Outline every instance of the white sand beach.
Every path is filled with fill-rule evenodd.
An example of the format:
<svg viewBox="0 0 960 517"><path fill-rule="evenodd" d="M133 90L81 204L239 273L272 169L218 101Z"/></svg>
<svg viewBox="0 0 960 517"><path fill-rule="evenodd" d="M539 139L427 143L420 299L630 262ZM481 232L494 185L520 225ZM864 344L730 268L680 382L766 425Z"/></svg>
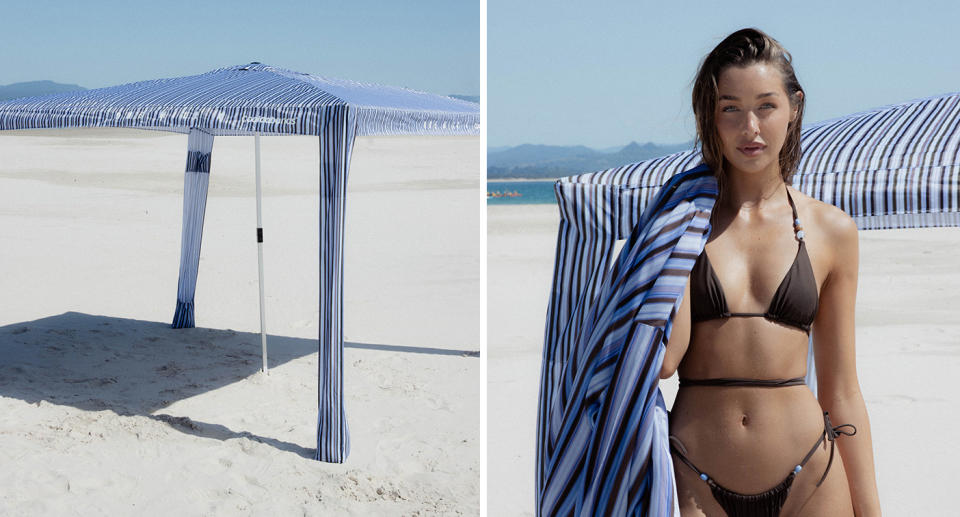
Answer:
<svg viewBox="0 0 960 517"><path fill-rule="evenodd" d="M480 514L481 432L482 261L483 151L479 137L383 137L358 139L353 154L347 205L345 257L345 394L352 444L352 455L340 466L311 460L316 441L318 297L318 141L310 137L263 137L263 157L266 311L271 371L261 375L252 137L216 137L197 288L195 329L171 330L177 290L186 135L128 130L0 132L0 484L0 515L476 515Z"/></svg>
<svg viewBox="0 0 960 517"><path fill-rule="evenodd" d="M860 271L856 323L859 378L870 416L881 504L885 515L956 515L955 503L949 499L960 452L953 437L960 420L960 392L952 382L960 364L960 271L957 267L960 250L960 228L865 231L860 233ZM488 514L499 516L534 515L535 426L544 323L553 270L558 214L554 205L488 206L488 413ZM662 384L669 408L676 394L676 377Z"/></svg>

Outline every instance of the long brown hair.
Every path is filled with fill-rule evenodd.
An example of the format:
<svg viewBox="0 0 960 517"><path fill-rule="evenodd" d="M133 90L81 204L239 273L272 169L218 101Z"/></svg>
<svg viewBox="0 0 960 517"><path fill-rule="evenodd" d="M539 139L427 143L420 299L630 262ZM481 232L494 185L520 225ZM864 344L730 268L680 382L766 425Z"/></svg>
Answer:
<svg viewBox="0 0 960 517"><path fill-rule="evenodd" d="M799 97L796 93L803 91L796 77L789 52L775 39L755 28L745 28L730 34L706 56L700 66L693 86L692 97L693 109L697 125L697 138L700 143L704 163L711 168L719 183L722 191L725 175L725 164L720 137L716 128L715 113L719 95L717 83L721 72L729 66L746 66L756 63L772 64L781 72L791 107L798 107L797 115L788 128L787 135L779 155L780 172L785 182L789 184L799 161L801 129L806 93Z"/></svg>

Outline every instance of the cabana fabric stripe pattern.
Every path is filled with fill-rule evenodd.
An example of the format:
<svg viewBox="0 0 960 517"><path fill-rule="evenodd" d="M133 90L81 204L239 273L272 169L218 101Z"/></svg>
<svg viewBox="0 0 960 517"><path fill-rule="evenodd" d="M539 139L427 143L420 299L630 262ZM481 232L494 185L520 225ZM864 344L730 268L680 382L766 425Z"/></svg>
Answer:
<svg viewBox="0 0 960 517"><path fill-rule="evenodd" d="M350 444L343 399L343 273L343 235L347 180L356 126L349 108L344 106L327 112L324 118L325 132L320 138L321 173L320 242L321 249L337 250L333 253L321 253L319 277L320 287L320 345L318 363L320 384L318 399L318 460L342 462L349 453Z"/></svg>
<svg viewBox="0 0 960 517"><path fill-rule="evenodd" d="M475 103L401 88L319 77L256 63L218 69L200 75L146 81L83 91L11 100L0 103L0 130L85 127L124 127L189 133L190 128L200 128L213 135L320 135L323 128L320 113L328 106L349 105L354 108L358 136L401 134L478 134L479 108Z"/></svg>
<svg viewBox="0 0 960 517"><path fill-rule="evenodd" d="M200 75L144 81L105 88L0 102L0 130L89 127L120 127L189 133L184 188L183 227L177 301L172 327L194 327L194 298L214 135L316 135L319 139L320 165L320 220L319 381L316 460L342 463L349 453L349 436L343 404L343 255L344 207L350 159L356 136L417 134L426 135L479 135L479 104L402 88L320 77L256 63L218 69Z"/></svg>
<svg viewBox="0 0 960 517"><path fill-rule="evenodd" d="M194 301L200 255L202 233L208 188L214 136L195 129L190 131L188 138L188 149L184 183L183 222L180 267L176 308L172 324L172 328L191 328L195 327L194 316Z"/></svg>
<svg viewBox="0 0 960 517"><path fill-rule="evenodd" d="M662 217L679 216L653 200L665 199L661 185L676 186L675 180L695 174L702 169L700 151L695 149L655 159L558 180L555 187L561 219L558 234L553 283L547 314L538 413L536 479L538 515L671 515L675 501L672 459L663 441L667 435L667 416L657 384L663 351L688 273L704 247L642 241L637 232L647 235ZM845 210L862 229L960 226L960 92L875 109L810 125L802 130L802 156L792 183L799 191ZM691 204L683 216L708 219L712 206L704 179L695 180L695 187L680 187L663 203ZM638 309L632 320L601 318L611 304ZM616 412L606 406L621 403L625 385L633 386L637 398ZM817 394L812 346L808 348L807 384ZM635 281L643 287L627 294L609 286ZM617 260L613 254L617 240L629 237ZM643 303L655 303L661 310L651 317ZM659 337L642 334L645 325L659 329ZM611 443L610 429L616 428L623 443ZM677 272L683 272L683 281L675 285L666 282L677 278ZM704 245L711 229L707 223L702 241ZM680 226L697 231L695 221ZM666 281L655 275L667 270ZM647 349L633 351L638 342ZM629 441L633 449L621 448Z"/></svg>

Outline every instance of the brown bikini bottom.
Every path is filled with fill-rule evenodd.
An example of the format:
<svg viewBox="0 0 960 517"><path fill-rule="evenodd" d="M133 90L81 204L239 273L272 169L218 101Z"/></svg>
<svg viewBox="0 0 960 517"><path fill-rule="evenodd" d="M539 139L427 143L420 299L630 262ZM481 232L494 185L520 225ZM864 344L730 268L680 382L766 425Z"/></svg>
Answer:
<svg viewBox="0 0 960 517"><path fill-rule="evenodd" d="M851 423L832 427L828 412L824 412L824 431L803 459L777 486L758 494L742 494L728 489L720 485L694 465L686 456L687 452L685 447L679 439L674 436L670 436L671 451L703 480L709 485L714 497L730 517L778 517L795 478L825 439L831 442L830 455L827 467L816 486L819 487L825 479L831 467L834 455L835 440L838 435L854 436L856 429ZM852 432L844 429L846 427L852 428Z"/></svg>

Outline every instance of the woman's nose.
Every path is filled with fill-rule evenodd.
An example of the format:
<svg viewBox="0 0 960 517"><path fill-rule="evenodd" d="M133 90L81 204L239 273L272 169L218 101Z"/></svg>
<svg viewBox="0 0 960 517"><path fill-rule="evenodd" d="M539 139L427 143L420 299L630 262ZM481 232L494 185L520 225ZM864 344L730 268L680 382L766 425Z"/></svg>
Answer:
<svg viewBox="0 0 960 517"><path fill-rule="evenodd" d="M744 133L750 136L754 135L759 134L759 120L757 116L751 112L747 112L744 123Z"/></svg>

